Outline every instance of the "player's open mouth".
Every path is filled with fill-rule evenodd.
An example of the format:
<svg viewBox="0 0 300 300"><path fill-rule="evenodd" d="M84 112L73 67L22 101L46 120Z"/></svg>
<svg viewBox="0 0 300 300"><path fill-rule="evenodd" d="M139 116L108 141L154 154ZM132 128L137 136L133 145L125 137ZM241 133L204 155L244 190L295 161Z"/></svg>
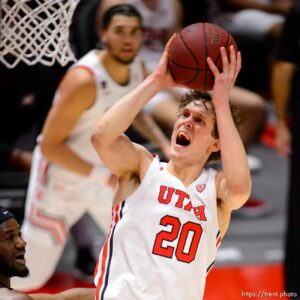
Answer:
<svg viewBox="0 0 300 300"><path fill-rule="evenodd" d="M25 253L23 254L19 254L15 256L15 261L20 264L24 264L26 263L25 254Z"/></svg>
<svg viewBox="0 0 300 300"><path fill-rule="evenodd" d="M190 145L190 140L189 136L185 133L181 131L179 132L178 133L176 139L176 144L182 146L186 146Z"/></svg>

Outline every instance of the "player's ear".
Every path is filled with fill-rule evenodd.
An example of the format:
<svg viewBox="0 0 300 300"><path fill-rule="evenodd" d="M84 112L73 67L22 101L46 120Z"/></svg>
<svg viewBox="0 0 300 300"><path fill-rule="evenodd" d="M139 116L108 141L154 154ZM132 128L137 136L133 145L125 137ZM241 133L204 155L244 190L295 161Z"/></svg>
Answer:
<svg viewBox="0 0 300 300"><path fill-rule="evenodd" d="M211 146L211 150L212 152L216 152L220 151L220 140L218 139L214 139L216 140L212 141Z"/></svg>
<svg viewBox="0 0 300 300"><path fill-rule="evenodd" d="M100 30L99 32L99 36L102 43L105 45L107 41L106 32L105 30Z"/></svg>

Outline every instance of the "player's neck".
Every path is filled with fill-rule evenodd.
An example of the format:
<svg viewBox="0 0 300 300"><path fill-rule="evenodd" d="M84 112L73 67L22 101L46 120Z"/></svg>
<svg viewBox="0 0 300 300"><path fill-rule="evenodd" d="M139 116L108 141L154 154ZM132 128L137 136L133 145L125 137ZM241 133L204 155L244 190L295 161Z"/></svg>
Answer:
<svg viewBox="0 0 300 300"><path fill-rule="evenodd" d="M10 278L7 277L2 275L1 273L0 275L0 288L1 286L4 287L11 289L10 288Z"/></svg>
<svg viewBox="0 0 300 300"><path fill-rule="evenodd" d="M123 64L119 62L107 53L108 52L103 52L101 56L100 55L100 59L107 72L110 76L117 84L122 85L127 85L129 82L129 68L130 64Z"/></svg>
<svg viewBox="0 0 300 300"><path fill-rule="evenodd" d="M143 4L149 9L153 11L155 11L157 7L157 1L153 0L143 0Z"/></svg>
<svg viewBox="0 0 300 300"><path fill-rule="evenodd" d="M168 172L182 181L182 182L186 187L193 183L200 175L204 167L204 165L196 165L198 166L193 165L189 166L178 164L177 165L175 160L170 160L167 167Z"/></svg>

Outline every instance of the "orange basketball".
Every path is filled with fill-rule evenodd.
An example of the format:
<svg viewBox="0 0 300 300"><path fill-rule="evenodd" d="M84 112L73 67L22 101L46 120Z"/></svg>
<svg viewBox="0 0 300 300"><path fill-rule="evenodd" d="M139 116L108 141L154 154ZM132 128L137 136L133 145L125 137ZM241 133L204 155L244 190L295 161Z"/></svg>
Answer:
<svg viewBox="0 0 300 300"><path fill-rule="evenodd" d="M224 46L228 55L229 55L229 46L233 44L237 52L237 46L232 36L224 29L217 25L209 23L196 23L182 29L171 42L169 54L169 66L171 74L175 81L181 84L183 84L196 91L206 92L213 88L214 80L214 76L207 63L207 57L211 58L220 71L222 71L222 62L220 52L220 48Z"/></svg>

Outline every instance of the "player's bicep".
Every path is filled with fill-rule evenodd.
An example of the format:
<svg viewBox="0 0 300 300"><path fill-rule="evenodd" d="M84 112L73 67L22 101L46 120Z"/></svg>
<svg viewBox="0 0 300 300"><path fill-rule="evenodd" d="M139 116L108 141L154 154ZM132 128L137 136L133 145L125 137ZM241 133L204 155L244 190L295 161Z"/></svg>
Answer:
<svg viewBox="0 0 300 300"><path fill-rule="evenodd" d="M63 143L68 137L82 113L92 105L95 98L95 87L94 82L90 74L89 74L84 70L73 70L68 74L66 75L58 90L55 101L50 110L43 128L42 134L47 143L53 145Z"/></svg>

